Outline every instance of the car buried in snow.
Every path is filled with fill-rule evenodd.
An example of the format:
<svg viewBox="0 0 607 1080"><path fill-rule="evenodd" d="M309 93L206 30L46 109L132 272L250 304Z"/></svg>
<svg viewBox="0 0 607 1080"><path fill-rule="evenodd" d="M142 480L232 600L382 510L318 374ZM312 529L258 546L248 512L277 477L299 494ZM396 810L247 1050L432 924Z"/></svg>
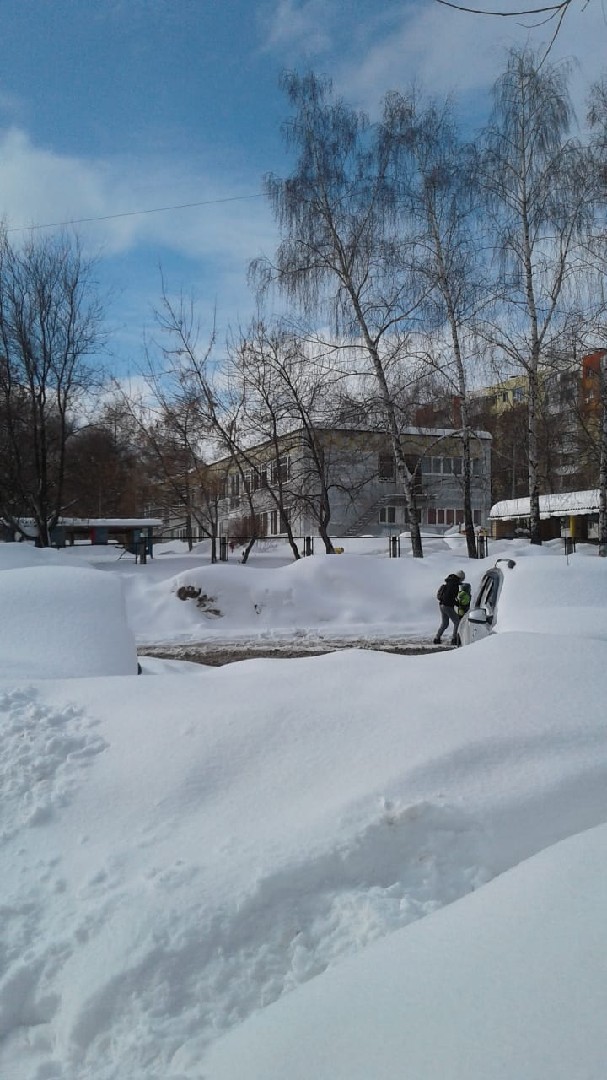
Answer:
<svg viewBox="0 0 607 1080"><path fill-rule="evenodd" d="M135 640L127 621L121 580L93 567L61 565L53 561L7 569L0 564L0 676L15 679L57 679L133 675L140 671Z"/></svg>
<svg viewBox="0 0 607 1080"><path fill-rule="evenodd" d="M468 612L461 618L458 629L458 645L467 645L487 637L495 628L497 620L497 610L499 597L507 574L515 568L516 562L512 559L501 558L496 561L495 565L485 572Z"/></svg>

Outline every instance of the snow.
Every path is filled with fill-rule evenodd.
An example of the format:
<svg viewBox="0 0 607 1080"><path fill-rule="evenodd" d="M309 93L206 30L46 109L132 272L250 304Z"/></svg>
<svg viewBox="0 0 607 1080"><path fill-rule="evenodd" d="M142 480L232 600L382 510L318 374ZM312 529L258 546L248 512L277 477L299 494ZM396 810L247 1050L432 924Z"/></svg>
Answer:
<svg viewBox="0 0 607 1080"><path fill-rule="evenodd" d="M65 678L72 676L117 675L134 674L137 670L137 657L134 637L127 623L122 589L118 580L105 577L92 568L58 566L52 562L47 565L22 566L0 574L0 609L4 616L0 623L0 651L3 674L14 677ZM6 545L20 549L23 545Z"/></svg>
<svg viewBox="0 0 607 1080"><path fill-rule="evenodd" d="M598 513L600 496L598 488L588 490L548 494L539 496L540 517L544 519L552 517L586 514L593 511ZM524 518L530 515L530 501L528 497L509 500L503 500L493 505L490 514L491 520Z"/></svg>
<svg viewBox="0 0 607 1080"><path fill-rule="evenodd" d="M590 546L565 559L559 541L535 550L523 541L491 544L490 558L469 564L460 536L426 541L426 559L388 559L385 540L343 541L346 553L291 562L285 545L266 545L243 567L236 559L210 566L208 546L165 545L143 566L104 547L41 552L26 544L0 545L1 667L0 830L0 1076L16 1080L387 1080L406 1074L412 1080L602 1080L607 1059L605 942L607 815L606 643L607 567ZM133 638L144 644L398 639L432 640L438 620L436 589L449 570L465 569L474 589L498 556L516 559L500 595L496 633L469 648L407 656L355 649L297 659L253 659L216 668L140 656L143 676L133 673ZM209 598L179 600L183 585Z"/></svg>
<svg viewBox="0 0 607 1080"><path fill-rule="evenodd" d="M405 930L399 931L250 1019L211 1051L206 1074L214 1080L231 1080L240 1075L252 1080L370 1080L389 1080L404 1075L420 1080L467 1080L471 1077L487 1080L544 1080L555 1077L585 1080L604 1076L607 1057L607 1027L600 1019L607 1011L607 966L605 962L604 914L607 909L607 875L595 872L607 856L607 826L602 826L569 839L537 855L475 893Z"/></svg>

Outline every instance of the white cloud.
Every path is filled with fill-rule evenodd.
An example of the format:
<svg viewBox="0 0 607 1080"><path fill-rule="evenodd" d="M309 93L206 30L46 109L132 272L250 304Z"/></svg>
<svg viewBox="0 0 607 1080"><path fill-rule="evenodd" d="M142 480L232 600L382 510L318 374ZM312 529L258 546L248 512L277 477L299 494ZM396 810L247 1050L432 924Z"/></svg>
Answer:
<svg viewBox="0 0 607 1080"><path fill-rule="evenodd" d="M278 0L272 13L267 22L267 48L281 52L289 57L297 54L316 55L327 51L331 44L331 26L333 22L331 6L326 4L326 0L304 0L303 4L294 0Z"/></svg>
<svg viewBox="0 0 607 1080"><path fill-rule="evenodd" d="M16 237L20 228L75 222L85 245L110 256L130 252L140 246L165 249L193 260L212 259L227 269L237 262L245 267L249 260L275 245L274 227L266 199L247 197L259 194L262 181L228 173L201 173L195 162L176 160L115 159L108 161L92 161L58 154L34 145L26 132L14 127L0 134L0 214ZM129 212L194 203L205 205L130 216Z"/></svg>
<svg viewBox="0 0 607 1080"><path fill-rule="evenodd" d="M143 326L153 324L152 310L158 303L161 290L160 265L172 289L193 290L198 298L202 316L211 320L216 303L220 337L233 319L248 318L255 304L247 282L248 265L255 257L273 252L277 242L277 233L266 198L246 198L261 192L261 179L245 177L238 167L201 167L200 161L169 158L119 158L97 161L59 154L34 144L26 131L15 126L0 133L0 220L4 221L14 242L32 226L50 225L90 218L105 218L128 211L195 203L207 204L177 210L85 222L74 226L88 255L101 255L100 275L103 289L109 292L108 306L111 334L109 358L113 364L126 357L135 360L141 354Z"/></svg>
<svg viewBox="0 0 607 1080"><path fill-rule="evenodd" d="M167 165L165 160L118 159L98 162L66 156L35 146L23 130L12 128L0 135L0 210L9 227L14 229L125 214L112 219L87 223L86 233L93 232L110 253L128 250L138 243L159 242L190 256L201 253L233 255L246 249L256 249L267 237L270 217L264 198L247 198L260 192L261 182L255 179L244 184L239 176L201 175L192 163L176 160ZM175 206L190 203L208 203L201 206L166 212L128 216L130 211ZM231 201L242 196L244 201Z"/></svg>
<svg viewBox="0 0 607 1080"><path fill-rule="evenodd" d="M382 96L390 89L405 89L415 81L430 92L442 95L454 92L462 96L467 108L477 111L475 97L478 93L478 111L485 111L488 102L484 94L502 68L507 48L528 43L538 49L549 45L556 23L538 24L538 18L492 18L451 10L430 0L410 4L388 3L358 19L345 17L337 24L331 6L312 0L299 4L294 0L278 0L269 44L276 49L300 50L300 63L322 43L324 67L329 54L336 89L352 102L375 114ZM581 3L569 10L551 51L550 59L576 58L579 62L572 76L572 93L578 113L583 116L587 87L607 65L605 45L607 41L607 20L603 0L591 0L586 8Z"/></svg>

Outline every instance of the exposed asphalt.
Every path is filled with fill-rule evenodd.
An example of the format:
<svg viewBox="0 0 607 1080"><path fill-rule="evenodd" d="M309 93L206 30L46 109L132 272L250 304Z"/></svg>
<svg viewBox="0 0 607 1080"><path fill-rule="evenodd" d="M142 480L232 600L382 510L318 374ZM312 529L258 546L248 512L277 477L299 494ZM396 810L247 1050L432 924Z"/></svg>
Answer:
<svg viewBox="0 0 607 1080"><path fill-rule="evenodd" d="M295 658L321 655L345 649L360 649L385 652L402 655L420 655L448 650L453 647L448 644L439 646L422 639L326 639L322 638L306 643L291 639L277 642L255 641L213 642L178 644L158 644L142 645L138 648L139 655L168 659L186 660L209 666L222 666L229 663L256 658Z"/></svg>

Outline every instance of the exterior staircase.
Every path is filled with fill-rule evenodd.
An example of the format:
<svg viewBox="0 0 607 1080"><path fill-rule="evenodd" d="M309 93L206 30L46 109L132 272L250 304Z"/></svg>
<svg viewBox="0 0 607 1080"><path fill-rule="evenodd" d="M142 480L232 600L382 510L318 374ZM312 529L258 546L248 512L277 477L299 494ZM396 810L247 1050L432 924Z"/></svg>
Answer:
<svg viewBox="0 0 607 1080"><path fill-rule="evenodd" d="M344 537L355 537L363 534L371 523L379 526L379 511L383 506L392 505L398 505L403 503L404 499L404 495L392 493L384 494L366 506L362 513L355 520L344 532Z"/></svg>

